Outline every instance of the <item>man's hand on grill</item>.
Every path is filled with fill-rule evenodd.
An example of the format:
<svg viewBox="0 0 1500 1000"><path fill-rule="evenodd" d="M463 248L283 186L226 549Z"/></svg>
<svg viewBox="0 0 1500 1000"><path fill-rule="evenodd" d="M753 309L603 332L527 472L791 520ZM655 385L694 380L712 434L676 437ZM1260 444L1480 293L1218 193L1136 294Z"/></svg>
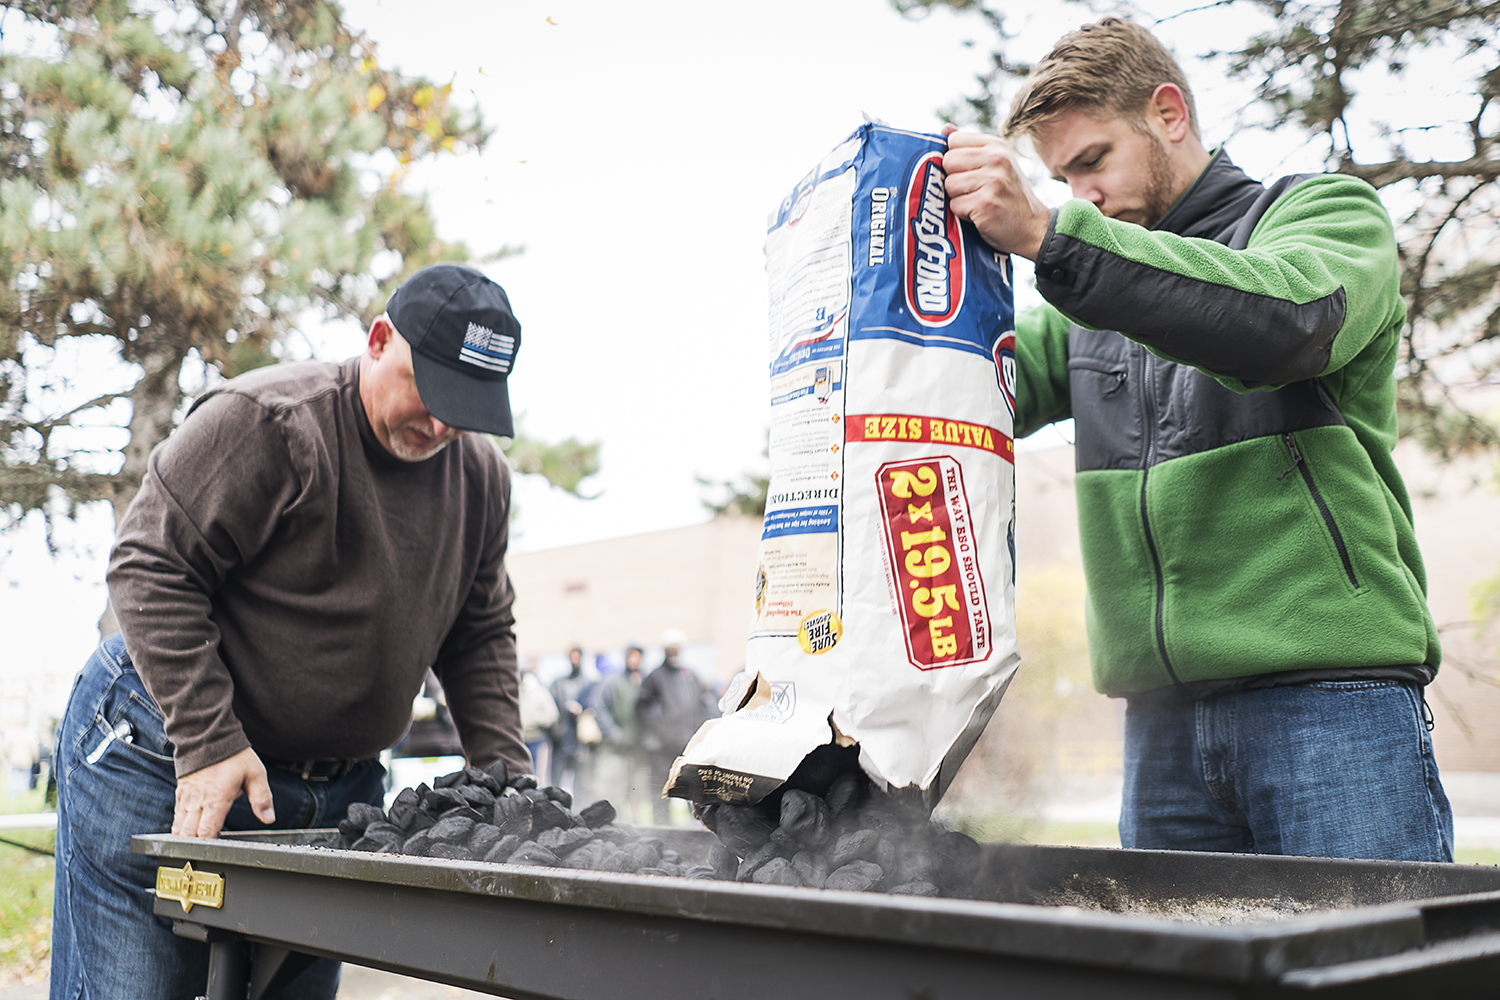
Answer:
<svg viewBox="0 0 1500 1000"><path fill-rule="evenodd" d="M177 783L172 834L187 837L213 838L218 836L229 808L241 793L246 793L255 816L263 823L271 824L275 819L272 797L264 765L252 749L247 748L229 758L179 778Z"/></svg>

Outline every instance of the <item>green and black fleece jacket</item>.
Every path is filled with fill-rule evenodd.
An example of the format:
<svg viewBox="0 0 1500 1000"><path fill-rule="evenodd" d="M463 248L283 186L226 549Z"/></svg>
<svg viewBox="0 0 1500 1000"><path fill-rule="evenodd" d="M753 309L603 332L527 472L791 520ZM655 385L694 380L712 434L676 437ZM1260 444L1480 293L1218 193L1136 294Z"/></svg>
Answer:
<svg viewBox="0 0 1500 1000"><path fill-rule="evenodd" d="M1392 223L1372 187L1341 175L1293 175L1266 187L1239 171L1220 149L1186 193L1152 231L1106 218L1090 203L1074 199L1055 210L1036 263L1037 286L1049 304L1024 314L1017 323L1018 437L1070 416L1075 420L1078 512L1088 593L1087 623L1095 685L1117 697L1172 688L1197 698L1236 689L1331 679L1385 678L1427 683L1441 659L1408 497L1391 455L1396 436L1394 366L1404 317Z"/></svg>

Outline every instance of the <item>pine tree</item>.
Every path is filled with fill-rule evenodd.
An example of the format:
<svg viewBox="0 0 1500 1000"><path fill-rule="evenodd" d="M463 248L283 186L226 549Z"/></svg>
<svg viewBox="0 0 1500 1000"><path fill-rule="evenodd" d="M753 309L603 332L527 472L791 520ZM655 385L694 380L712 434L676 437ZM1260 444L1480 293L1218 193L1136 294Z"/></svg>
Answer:
<svg viewBox="0 0 1500 1000"><path fill-rule="evenodd" d="M489 134L477 112L458 109L448 87L383 67L373 40L344 24L338 4L318 0L3 0L0 48L0 512L12 526L34 511L49 518L106 499L120 517L139 486L149 453L175 426L191 389L278 360L291 333L308 320L351 318L367 326L405 276L430 262L470 260L468 247L439 239L425 199L402 188L408 165L426 158L481 149ZM594 453L562 483L576 493L578 479L598 470ZM553 446L522 440L526 455L549 454Z"/></svg>

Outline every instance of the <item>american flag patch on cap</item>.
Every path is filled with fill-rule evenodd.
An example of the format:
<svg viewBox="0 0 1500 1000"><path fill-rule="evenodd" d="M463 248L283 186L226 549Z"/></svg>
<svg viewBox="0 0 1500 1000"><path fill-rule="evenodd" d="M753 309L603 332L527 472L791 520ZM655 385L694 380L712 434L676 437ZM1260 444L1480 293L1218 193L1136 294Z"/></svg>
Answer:
<svg viewBox="0 0 1500 1000"><path fill-rule="evenodd" d="M470 322L459 352L459 359L492 371L504 374L510 370L516 343L514 336L496 332L484 326Z"/></svg>

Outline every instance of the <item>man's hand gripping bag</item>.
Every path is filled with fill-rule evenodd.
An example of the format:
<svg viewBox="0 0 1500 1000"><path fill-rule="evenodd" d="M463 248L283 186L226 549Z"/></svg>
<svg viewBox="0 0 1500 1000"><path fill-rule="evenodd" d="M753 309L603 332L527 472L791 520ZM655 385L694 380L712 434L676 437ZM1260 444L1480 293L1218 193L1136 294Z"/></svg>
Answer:
<svg viewBox="0 0 1500 1000"><path fill-rule="evenodd" d="M1013 302L1008 261L947 208L942 139L867 123L829 154L772 213L767 240L771 376L770 481L745 667L719 702L724 716L703 725L676 763L665 793L703 803L756 803L783 784L809 753L825 745L859 746L859 763L877 787L936 804L995 709L1018 664L1014 630Z"/></svg>

